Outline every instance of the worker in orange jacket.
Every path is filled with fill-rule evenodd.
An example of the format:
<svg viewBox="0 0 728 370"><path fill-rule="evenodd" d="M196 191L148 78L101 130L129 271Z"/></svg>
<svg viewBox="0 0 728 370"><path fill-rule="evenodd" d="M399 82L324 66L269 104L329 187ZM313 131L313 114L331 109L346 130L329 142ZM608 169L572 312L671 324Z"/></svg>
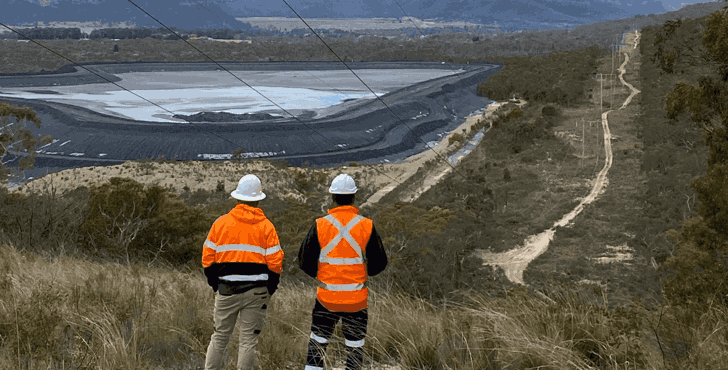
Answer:
<svg viewBox="0 0 728 370"><path fill-rule="evenodd" d="M363 346L365 342L368 316L368 289L365 285L368 276L374 276L383 271L387 264L387 257L380 238L375 229L372 220L358 215L359 210L353 205L357 189L354 180L346 174L341 174L332 181L329 191L332 195L334 207L328 211L328 216L317 219L302 244L298 256L299 266L306 274L317 279L320 283L317 289L317 298L312 314L312 323L305 370L323 370L324 354L329 339L337 322L342 319L342 330L347 348L346 370L360 369L363 362Z"/></svg>
<svg viewBox="0 0 728 370"><path fill-rule="evenodd" d="M257 361L257 346L258 336L264 326L267 306L271 295L277 290L284 256L275 228L258 206L260 201L266 197L262 190L261 181L254 175L246 175L239 182L237 189L230 194L239 201L238 205L225 215L218 218L213 225L203 246L202 263L208 283L215 293L214 324L214 332L207 350L205 369L223 369L223 356L236 323L240 322L239 330L240 334L237 369L242 370L255 369Z"/></svg>

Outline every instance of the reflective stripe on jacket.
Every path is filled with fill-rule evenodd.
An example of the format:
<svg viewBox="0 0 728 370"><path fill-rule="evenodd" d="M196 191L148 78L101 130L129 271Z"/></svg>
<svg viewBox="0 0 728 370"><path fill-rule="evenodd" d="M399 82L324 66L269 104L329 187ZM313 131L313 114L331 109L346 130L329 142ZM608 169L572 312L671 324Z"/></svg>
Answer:
<svg viewBox="0 0 728 370"><path fill-rule="evenodd" d="M278 284L279 275L282 270L283 255L275 228L265 216L261 209L243 204L239 204L228 213L218 218L213 225L203 246L202 263L210 285L215 285L218 281L235 283L252 282L257 282L263 285L275 285L273 292Z"/></svg>
<svg viewBox="0 0 728 370"><path fill-rule="evenodd" d="M317 275L320 285L317 289L317 297L324 307L332 311L355 312L367 307L368 290L364 285L367 279L367 269L365 264L366 246L371 235L373 224L371 220L358 215L358 209L351 206L341 206L330 210L328 216L316 220L318 239L321 249L318 260L318 271Z"/></svg>

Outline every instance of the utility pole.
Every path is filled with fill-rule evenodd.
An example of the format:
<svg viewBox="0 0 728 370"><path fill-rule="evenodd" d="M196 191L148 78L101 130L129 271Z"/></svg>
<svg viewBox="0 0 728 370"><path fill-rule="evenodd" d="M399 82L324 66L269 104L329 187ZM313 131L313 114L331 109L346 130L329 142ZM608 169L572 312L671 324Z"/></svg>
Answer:
<svg viewBox="0 0 728 370"><path fill-rule="evenodd" d="M583 162L585 157L585 126L583 118L582 119L582 153L580 166L583 166Z"/></svg>
<svg viewBox="0 0 728 370"><path fill-rule="evenodd" d="M600 147L600 134L599 136L600 130L595 130L597 146L596 144L596 152L595 156L596 158L595 167L597 164L599 159ZM603 124L602 120L598 120L600 121L589 121L591 126L591 123L594 123Z"/></svg>
<svg viewBox="0 0 728 370"><path fill-rule="evenodd" d="M615 47L615 43L613 42L611 46L612 55L612 74L614 71L614 61Z"/></svg>

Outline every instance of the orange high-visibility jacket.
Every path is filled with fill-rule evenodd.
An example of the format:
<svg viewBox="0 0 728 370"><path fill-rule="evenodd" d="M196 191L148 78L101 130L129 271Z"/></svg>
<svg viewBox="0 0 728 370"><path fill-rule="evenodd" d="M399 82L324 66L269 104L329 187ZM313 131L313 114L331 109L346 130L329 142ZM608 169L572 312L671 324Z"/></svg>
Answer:
<svg viewBox="0 0 728 370"><path fill-rule="evenodd" d="M367 269L365 261L366 246L371 236L373 225L372 220L358 215L358 210L350 206L342 206L330 210L328 216L316 220L316 226L319 244L321 249L318 261L318 269L317 278L322 284L317 289L317 297L321 304L331 311L355 312L367 307L368 288L364 287L367 277Z"/></svg>
<svg viewBox="0 0 728 370"><path fill-rule="evenodd" d="M202 262L209 284L215 288L218 281L230 284L255 282L269 286L269 291L274 291L277 287L284 257L275 228L266 217L261 209L243 204L239 204L228 213L218 218L212 226L203 247Z"/></svg>

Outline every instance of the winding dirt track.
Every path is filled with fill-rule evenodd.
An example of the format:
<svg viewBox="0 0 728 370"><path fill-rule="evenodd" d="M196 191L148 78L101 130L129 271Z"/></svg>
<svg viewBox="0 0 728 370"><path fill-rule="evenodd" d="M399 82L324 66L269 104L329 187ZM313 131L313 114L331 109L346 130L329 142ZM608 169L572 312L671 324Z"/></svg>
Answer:
<svg viewBox="0 0 728 370"><path fill-rule="evenodd" d="M523 246L503 253L479 252L478 256L484 260L484 264L499 266L504 269L506 277L513 283L524 285L523 274L529 263L547 250L548 246L556 231L556 227L563 227L569 224L584 208L588 204L592 203L599 195L603 193L608 183L607 174L612 165L612 157L611 134L608 123L608 115L612 110L602 113L602 122L604 137L604 144L606 155L605 165L596 177L592 190L580 203L577 207L557 221L552 227L538 234L528 237ZM619 68L619 80L632 91L619 109L624 109L631 101L634 96L641 92L623 80L625 67L629 60L629 55L625 51L625 61ZM637 47L640 35L637 30L633 50Z"/></svg>

